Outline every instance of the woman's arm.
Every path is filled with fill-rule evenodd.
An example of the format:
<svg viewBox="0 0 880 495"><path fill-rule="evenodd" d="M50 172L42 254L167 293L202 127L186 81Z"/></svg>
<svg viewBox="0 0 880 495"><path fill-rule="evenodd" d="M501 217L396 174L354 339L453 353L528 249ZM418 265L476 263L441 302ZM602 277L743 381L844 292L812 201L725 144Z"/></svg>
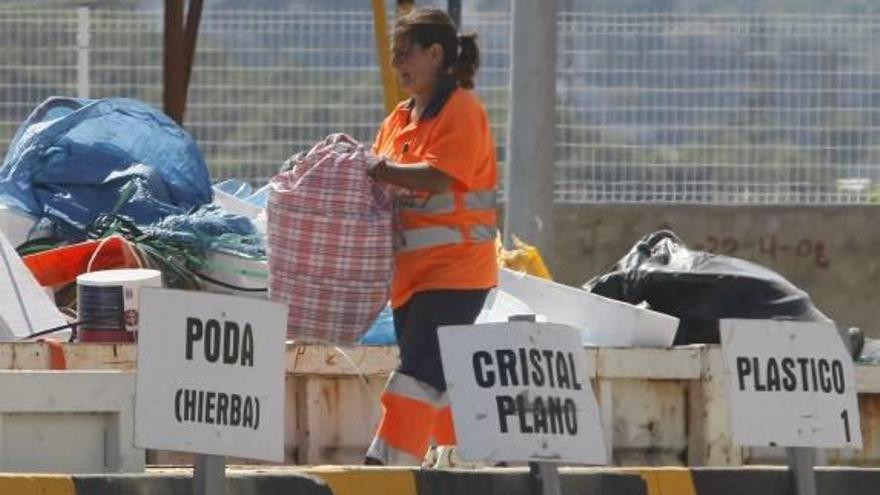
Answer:
<svg viewBox="0 0 880 495"><path fill-rule="evenodd" d="M369 175L378 181L413 190L421 190L436 194L449 191L454 181L450 176L432 166L426 162L405 165L398 165L383 158L368 171Z"/></svg>

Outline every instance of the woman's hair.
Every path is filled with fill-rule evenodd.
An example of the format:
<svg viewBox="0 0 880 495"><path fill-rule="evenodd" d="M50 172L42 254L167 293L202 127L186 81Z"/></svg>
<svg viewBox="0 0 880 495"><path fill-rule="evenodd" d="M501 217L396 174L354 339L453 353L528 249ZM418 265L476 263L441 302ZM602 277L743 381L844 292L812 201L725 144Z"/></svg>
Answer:
<svg viewBox="0 0 880 495"><path fill-rule="evenodd" d="M452 74L460 86L467 89L474 88L474 77L479 65L479 52L476 42L476 34L458 34L455 26L447 14L440 9L432 8L414 8L397 18L394 25L393 34L394 39L407 39L423 48L427 48L436 43L443 48L443 71L452 70Z"/></svg>

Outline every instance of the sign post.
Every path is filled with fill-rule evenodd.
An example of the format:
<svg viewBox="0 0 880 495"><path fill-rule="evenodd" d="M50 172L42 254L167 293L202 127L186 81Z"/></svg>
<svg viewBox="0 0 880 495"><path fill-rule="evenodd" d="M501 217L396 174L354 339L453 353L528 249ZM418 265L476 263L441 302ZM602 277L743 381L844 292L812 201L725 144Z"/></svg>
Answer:
<svg viewBox="0 0 880 495"><path fill-rule="evenodd" d="M729 406L733 441L740 445L788 447L789 464L798 495L815 495L816 489L814 470L815 448L862 448L862 442L853 363L833 324L762 320L721 320L720 329L730 400Z"/></svg>
<svg viewBox="0 0 880 495"><path fill-rule="evenodd" d="M815 462L815 450L810 448L800 447L788 447L786 450L788 461L788 465L795 487L794 493L797 495L817 495L817 488L814 468Z"/></svg>
<svg viewBox="0 0 880 495"><path fill-rule="evenodd" d="M438 331L441 351L461 459L495 462L529 462L537 494L552 495L560 493L557 464L563 462L590 464L607 464L607 456L598 408L590 383L585 355L578 330L561 324L515 321L506 323L443 327Z"/></svg>
<svg viewBox="0 0 880 495"><path fill-rule="evenodd" d="M528 463L533 495L561 495L562 491L557 466L549 462L535 462L533 461ZM529 322L537 322L536 314L521 314L519 315L513 315L508 318L510 322L520 321Z"/></svg>
<svg viewBox="0 0 880 495"><path fill-rule="evenodd" d="M139 447L195 453L194 486L197 494L221 494L225 492L225 455L275 461L284 461L284 369L287 308L281 304L231 296L162 289L145 289L141 296L141 327L138 333L138 370L136 382L135 443Z"/></svg>
<svg viewBox="0 0 880 495"><path fill-rule="evenodd" d="M223 456L200 454L196 454L193 477L194 479L194 495L225 494L225 459Z"/></svg>

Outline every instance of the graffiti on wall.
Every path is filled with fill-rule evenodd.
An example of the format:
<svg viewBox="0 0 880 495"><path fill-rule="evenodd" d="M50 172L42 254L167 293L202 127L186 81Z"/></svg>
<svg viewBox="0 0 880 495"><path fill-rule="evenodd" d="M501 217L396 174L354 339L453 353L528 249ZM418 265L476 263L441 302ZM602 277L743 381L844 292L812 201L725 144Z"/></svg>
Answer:
<svg viewBox="0 0 880 495"><path fill-rule="evenodd" d="M758 256L768 258L774 261L789 257L812 261L819 268L826 269L831 265L831 260L827 245L824 241L806 237L790 241L778 238L774 233L769 235L752 238L744 238L726 235L711 235L693 245L694 249L725 255L754 258Z"/></svg>

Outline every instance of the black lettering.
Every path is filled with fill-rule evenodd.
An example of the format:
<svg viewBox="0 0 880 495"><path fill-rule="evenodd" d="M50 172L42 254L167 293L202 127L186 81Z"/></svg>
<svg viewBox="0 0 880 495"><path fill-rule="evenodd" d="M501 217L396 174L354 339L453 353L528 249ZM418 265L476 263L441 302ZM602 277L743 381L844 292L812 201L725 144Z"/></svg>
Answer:
<svg viewBox="0 0 880 495"><path fill-rule="evenodd" d="M507 417L510 416L516 412L516 406L512 397L504 395L505 396L496 396L496 403L498 412L500 429L501 433L508 433L508 428Z"/></svg>
<svg viewBox="0 0 880 495"><path fill-rule="evenodd" d="M802 382L802 387L803 391L808 391L808 371L807 366L809 363L809 359L805 358L797 358L797 361L801 368Z"/></svg>
<svg viewBox="0 0 880 495"><path fill-rule="evenodd" d="M528 365L526 350L525 348L519 348L518 353L519 358L518 361L520 365L521 371L522 382L525 387L530 385Z"/></svg>
<svg viewBox="0 0 880 495"><path fill-rule="evenodd" d="M223 335L223 364L236 364L238 357L240 333L238 325L235 322L229 321L224 322Z"/></svg>
<svg viewBox="0 0 880 495"><path fill-rule="evenodd" d="M220 356L221 332L220 322L209 318L205 325L204 353L207 361L213 363L217 361Z"/></svg>
<svg viewBox="0 0 880 495"><path fill-rule="evenodd" d="M547 419L547 415L543 400L541 397L537 397L533 402L534 416L534 432L546 434L548 426Z"/></svg>
<svg viewBox="0 0 880 495"><path fill-rule="evenodd" d="M492 358L490 353L485 351L478 351L473 354L472 361L475 379L477 383L480 387L487 388L494 386L495 382L495 373L491 371L484 371L483 366L491 366L492 362Z"/></svg>
<svg viewBox="0 0 880 495"><path fill-rule="evenodd" d="M545 382L544 374L540 364L541 354L539 350L535 349L529 349L529 358L532 369L532 380L535 386L544 386Z"/></svg>
<svg viewBox="0 0 880 495"><path fill-rule="evenodd" d="M567 433L571 436L576 435L578 430L576 405L573 399L567 398L564 405L565 412L564 413L565 422Z"/></svg>
<svg viewBox="0 0 880 495"><path fill-rule="evenodd" d="M816 363L815 359L810 358L809 363L810 361L812 380L812 391L819 391L819 385L818 376Z"/></svg>
<svg viewBox="0 0 880 495"><path fill-rule="evenodd" d="M187 389L184 394L184 421L194 421L196 417L196 410L197 396L196 391Z"/></svg>
<svg viewBox="0 0 880 495"><path fill-rule="evenodd" d="M554 352L551 350L543 350L542 353L545 359L545 368L547 372L550 387L556 387L555 380L553 369L553 364Z"/></svg>
<svg viewBox="0 0 880 495"><path fill-rule="evenodd" d="M516 356L513 351L505 349L496 350L496 357L500 386L507 386L511 385L516 386L519 384L516 374Z"/></svg>
<svg viewBox="0 0 880 495"><path fill-rule="evenodd" d="M825 359L820 359L818 363L819 382L822 392L826 393L830 393L833 388L832 380L830 376L828 376L831 372L831 366L829 362Z"/></svg>
<svg viewBox="0 0 880 495"><path fill-rule="evenodd" d="M739 382L739 388L741 391L745 391L745 377L751 373L751 365L750 360L746 357L738 357L736 361L737 363L737 371Z"/></svg>
<svg viewBox="0 0 880 495"><path fill-rule="evenodd" d="M753 377L754 387L755 391L766 391L766 386L760 382L761 369L759 362L759 358L755 357L756 358L752 358L752 366L754 370Z"/></svg>
<svg viewBox="0 0 880 495"><path fill-rule="evenodd" d="M253 407L252 398L249 396L245 396L243 403L242 424L243 427L253 427Z"/></svg>
<svg viewBox="0 0 880 495"><path fill-rule="evenodd" d="M573 390L582 390L582 385L579 381L576 370L573 353L568 353L568 364L569 362L570 373L572 380Z"/></svg>
<svg viewBox="0 0 880 495"><path fill-rule="evenodd" d="M198 395L197 416L197 422L203 422L204 402L204 391L198 391Z"/></svg>
<svg viewBox="0 0 880 495"><path fill-rule="evenodd" d="M797 375L794 374L794 359L790 358L782 358L782 389L788 392L794 392L797 388Z"/></svg>
<svg viewBox="0 0 880 495"><path fill-rule="evenodd" d="M780 379L779 368L776 359L771 357L772 358L768 358L767 365L767 391L780 391Z"/></svg>
<svg viewBox="0 0 880 495"><path fill-rule="evenodd" d="M254 419L254 430L257 430L259 428L260 418L260 405L259 400L255 395L254 400L254 406L255 410Z"/></svg>
<svg viewBox="0 0 880 495"><path fill-rule="evenodd" d="M216 393L210 391L206 392L205 415L205 423L210 424L214 424L214 418L213 414L215 405L215 401Z"/></svg>
<svg viewBox="0 0 880 495"><path fill-rule="evenodd" d="M526 394L522 393L516 396L516 403L519 421L520 431L522 433L532 433L533 429L528 423L526 415L529 409L529 404L527 404L525 395Z"/></svg>
<svg viewBox="0 0 880 495"><path fill-rule="evenodd" d="M254 363L254 343L251 325L249 323L244 326L241 353L241 365L244 366L253 367Z"/></svg>
<svg viewBox="0 0 880 495"><path fill-rule="evenodd" d="M832 375L834 388L835 392L842 395L845 391L845 382L843 366L841 360L834 360L832 363Z"/></svg>
<svg viewBox="0 0 880 495"><path fill-rule="evenodd" d="M782 385L783 389L790 392L796 390L797 386L797 379L794 372L795 362L792 358L783 358L781 362L783 374Z"/></svg>
<svg viewBox="0 0 880 495"><path fill-rule="evenodd" d="M550 432L554 434L559 434L563 433L564 424L562 403L560 398L554 397L549 397L547 400L547 415L549 418L550 428Z"/></svg>
<svg viewBox="0 0 880 495"><path fill-rule="evenodd" d="M200 320L193 317L187 318L186 331L186 343L185 354L187 360L192 360L193 354L193 346L194 342L202 338L203 332L202 324Z"/></svg>
<svg viewBox="0 0 880 495"><path fill-rule="evenodd" d="M230 398L230 425L235 426L239 426L241 423L241 397L237 394L232 394Z"/></svg>
<svg viewBox="0 0 880 495"><path fill-rule="evenodd" d="M556 352L556 364L557 386L562 389L571 389L571 385L567 363L565 359L565 355L561 352Z"/></svg>
<svg viewBox="0 0 880 495"><path fill-rule="evenodd" d="M178 422L182 422L181 401L181 397L183 394L183 389L178 389L175 394L175 416Z"/></svg>
<svg viewBox="0 0 880 495"><path fill-rule="evenodd" d="M216 424L221 425L228 425L228 395L224 393L217 393L217 407Z"/></svg>

